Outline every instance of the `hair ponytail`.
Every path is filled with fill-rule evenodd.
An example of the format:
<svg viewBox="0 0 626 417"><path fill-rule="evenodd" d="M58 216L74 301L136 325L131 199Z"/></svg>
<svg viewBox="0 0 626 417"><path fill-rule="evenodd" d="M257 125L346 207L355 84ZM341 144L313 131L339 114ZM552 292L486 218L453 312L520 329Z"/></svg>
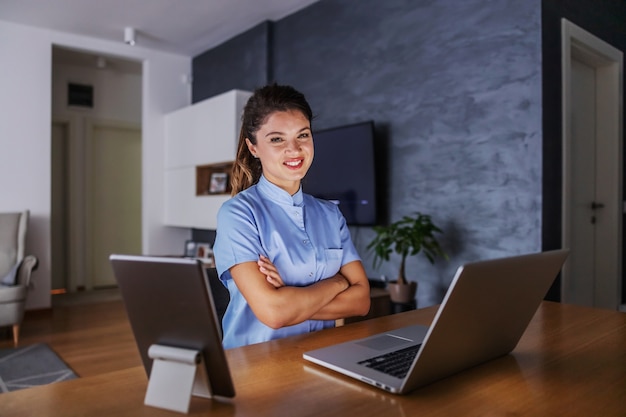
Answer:
<svg viewBox="0 0 626 417"><path fill-rule="evenodd" d="M231 197L257 183L262 173L262 168L259 159L253 157L249 150L245 141L246 138L242 128L240 135L237 151L236 159L233 165L231 175Z"/></svg>

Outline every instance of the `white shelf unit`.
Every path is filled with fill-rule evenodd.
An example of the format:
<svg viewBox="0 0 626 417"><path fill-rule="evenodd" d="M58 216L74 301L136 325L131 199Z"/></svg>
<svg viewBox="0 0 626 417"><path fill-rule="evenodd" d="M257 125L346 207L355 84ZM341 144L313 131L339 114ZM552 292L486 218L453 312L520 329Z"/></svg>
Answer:
<svg viewBox="0 0 626 417"><path fill-rule="evenodd" d="M205 229L216 229L217 225L216 216L220 206L229 198L228 194L197 195L196 176L196 167L213 164L221 164L234 161L241 122L242 109L252 93L240 90L232 90L165 115L166 140L165 161L164 224L171 226Z"/></svg>

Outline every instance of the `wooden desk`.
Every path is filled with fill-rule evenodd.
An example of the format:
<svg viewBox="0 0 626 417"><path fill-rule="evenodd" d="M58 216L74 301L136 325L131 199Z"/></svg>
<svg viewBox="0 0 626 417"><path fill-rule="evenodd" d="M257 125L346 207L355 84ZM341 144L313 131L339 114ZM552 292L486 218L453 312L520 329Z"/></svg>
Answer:
<svg viewBox="0 0 626 417"><path fill-rule="evenodd" d="M192 400L190 415L237 416L487 416L625 416L626 409L626 313L615 312L544 302L518 346L512 354L448 378L403 396L389 394L304 361L301 354L307 350L415 322L427 324L434 318L435 308L422 309L352 324L311 334L229 350L227 354L237 393L233 400L211 400L196 398ZM9 393L0 394L0 415L9 417L30 416L172 416L179 414L144 406L143 402L147 381L143 368L136 368Z"/></svg>

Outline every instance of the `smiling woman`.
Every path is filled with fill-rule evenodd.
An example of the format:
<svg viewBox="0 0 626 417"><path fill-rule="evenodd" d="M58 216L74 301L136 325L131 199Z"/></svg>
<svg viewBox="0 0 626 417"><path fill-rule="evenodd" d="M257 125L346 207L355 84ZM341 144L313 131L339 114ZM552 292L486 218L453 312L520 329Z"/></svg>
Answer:
<svg viewBox="0 0 626 417"><path fill-rule="evenodd" d="M290 86L269 85L256 91L245 106L236 159L231 180L233 197L222 206L218 214L218 225L214 249L218 274L230 293L230 301L223 320L225 347L229 348L332 327L336 319L367 314L370 306L369 285L359 256L353 244L344 218L336 205L301 192L301 182L313 162L314 144L311 129L312 111L303 95Z"/></svg>
<svg viewBox="0 0 626 417"><path fill-rule="evenodd" d="M251 154L261 162L263 170L263 174L269 181L293 195L300 188L300 182L310 167L314 156L312 135L309 120L300 111L294 110L278 111L270 115L266 122L256 134L257 138L255 144L248 138L244 139Z"/></svg>

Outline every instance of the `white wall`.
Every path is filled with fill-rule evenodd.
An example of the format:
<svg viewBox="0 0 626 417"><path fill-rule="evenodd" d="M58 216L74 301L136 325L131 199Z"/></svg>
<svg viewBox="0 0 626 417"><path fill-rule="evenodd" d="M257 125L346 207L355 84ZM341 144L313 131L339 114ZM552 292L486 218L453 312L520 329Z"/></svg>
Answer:
<svg viewBox="0 0 626 417"><path fill-rule="evenodd" d="M0 139L0 211L32 210L26 251L39 257L40 265L34 276L35 289L29 294L27 309L50 308L50 227L51 117L52 87L51 67L52 45L97 52L143 61L142 109L143 175L142 215L143 219L143 253L179 253L189 230L163 227L163 204L164 130L163 115L190 103L190 87L182 82L182 77L191 73L191 57L164 53L117 43L36 28L0 21Z"/></svg>

